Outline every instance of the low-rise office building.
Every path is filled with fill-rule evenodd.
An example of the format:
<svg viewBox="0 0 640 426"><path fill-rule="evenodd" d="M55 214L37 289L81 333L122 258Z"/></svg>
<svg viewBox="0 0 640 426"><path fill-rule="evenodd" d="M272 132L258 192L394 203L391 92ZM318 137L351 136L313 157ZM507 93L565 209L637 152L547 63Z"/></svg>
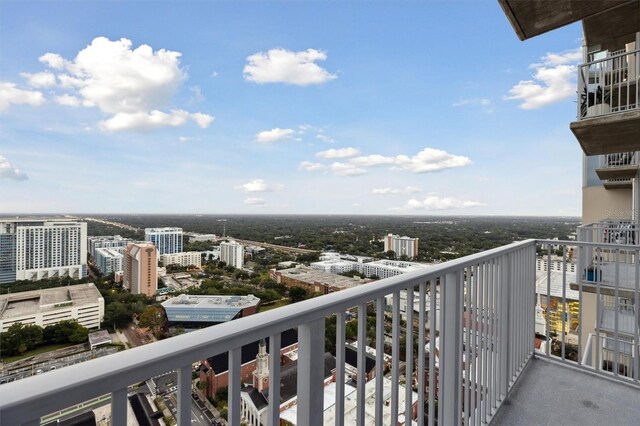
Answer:
<svg viewBox="0 0 640 426"><path fill-rule="evenodd" d="M242 296L198 296L182 294L182 295L164 301L162 305L166 312L167 318L170 323L194 324L215 324L230 321L234 319L251 315L256 313L260 302L260 299L252 295Z"/></svg>
<svg viewBox="0 0 640 426"><path fill-rule="evenodd" d="M184 267L193 266L200 268L202 263L202 252L192 251L190 252L184 252L178 253L164 254L160 256L160 260L165 266L170 265L179 265Z"/></svg>
<svg viewBox="0 0 640 426"><path fill-rule="evenodd" d="M288 287L302 287L313 293L326 294L342 290L371 282L371 280L358 277L348 277L334 274L303 266L279 270L274 269L270 270L270 275L273 280Z"/></svg>
<svg viewBox="0 0 640 426"><path fill-rule="evenodd" d="M87 328L98 328L104 317L104 300L98 290L93 283L53 288L0 295L0 332L6 331L11 325L19 322L25 325L34 324L43 327L56 324L65 320L77 320L79 324Z"/></svg>

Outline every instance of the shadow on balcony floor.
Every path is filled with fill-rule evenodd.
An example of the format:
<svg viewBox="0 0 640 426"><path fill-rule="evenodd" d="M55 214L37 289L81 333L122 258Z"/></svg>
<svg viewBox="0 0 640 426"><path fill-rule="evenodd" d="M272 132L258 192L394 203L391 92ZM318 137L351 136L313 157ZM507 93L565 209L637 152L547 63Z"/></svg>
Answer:
<svg viewBox="0 0 640 426"><path fill-rule="evenodd" d="M513 390L492 421L491 425L638 425L640 421L640 390L603 378L573 369L560 366L534 357Z"/></svg>

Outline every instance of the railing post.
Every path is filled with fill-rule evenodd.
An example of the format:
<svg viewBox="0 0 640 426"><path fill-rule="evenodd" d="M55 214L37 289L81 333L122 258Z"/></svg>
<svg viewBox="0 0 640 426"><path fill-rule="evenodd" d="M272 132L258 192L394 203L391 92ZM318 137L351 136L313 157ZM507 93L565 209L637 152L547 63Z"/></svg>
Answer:
<svg viewBox="0 0 640 426"><path fill-rule="evenodd" d="M191 403L192 383L191 364L178 369L178 426L187 426L191 425Z"/></svg>
<svg viewBox="0 0 640 426"><path fill-rule="evenodd" d="M111 396L111 425L127 425L127 388L112 391Z"/></svg>
<svg viewBox="0 0 640 426"><path fill-rule="evenodd" d="M323 399L324 353L325 325L323 317L312 322L299 326L298 331L299 346L297 368L297 380L298 398L297 419L299 425L319 426L323 424Z"/></svg>
<svg viewBox="0 0 640 426"><path fill-rule="evenodd" d="M232 426L240 425L241 415L241 398L240 394L241 388L241 363L241 348L235 348L229 351L228 384L228 424Z"/></svg>
<svg viewBox="0 0 640 426"><path fill-rule="evenodd" d="M510 269L510 255L502 255L500 260L499 295L500 300L499 313L499 326L500 348L499 359L500 379L499 388L501 397L506 398L508 392L510 376L509 347L510 342L509 335L510 313L509 293Z"/></svg>
<svg viewBox="0 0 640 426"><path fill-rule="evenodd" d="M463 332L460 316L462 305L462 285L460 272L446 273L444 285L441 285L441 308L444 314L444 320L441 326L440 345L444 355L440 357L441 378L442 388L440 392L442 398L439 402L442 415L438 422L445 425L460 424L461 417L458 411L458 400L459 396L457 390L458 378L461 374L462 347L460 343L459 334Z"/></svg>

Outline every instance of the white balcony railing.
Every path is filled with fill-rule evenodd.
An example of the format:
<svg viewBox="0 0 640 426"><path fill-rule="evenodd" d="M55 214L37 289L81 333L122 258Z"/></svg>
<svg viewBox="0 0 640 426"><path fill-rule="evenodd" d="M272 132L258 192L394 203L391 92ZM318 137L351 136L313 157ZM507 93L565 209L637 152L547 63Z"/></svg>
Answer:
<svg viewBox="0 0 640 426"><path fill-rule="evenodd" d="M600 157L600 161L599 168L613 168L627 166L636 166L640 164L638 160L638 155L634 152L624 152L620 153L615 153L605 154Z"/></svg>
<svg viewBox="0 0 640 426"><path fill-rule="evenodd" d="M111 395L112 425L126 425L128 386L170 371L178 371L178 425L191 425L192 363L223 353L229 352L228 422L233 426L241 424L241 347L269 336L269 407L265 424L280 425L280 364L280 334L293 327L298 328L297 425L323 425L323 367L326 319L336 317L336 384L345 384L345 334L348 308L357 307L357 364L364 369L366 363L367 315L375 316L375 347L378 354L385 352L385 296L392 295L391 344L391 376L390 419L415 419L418 424L488 424L508 395L520 373L534 355L568 363L612 377L619 375L618 357L611 358L612 373L605 372L601 365L581 365L570 361L570 347L564 328L558 341L552 339L550 333L542 338L546 343L542 352L535 351L536 296L536 249L546 249L550 265L552 245L563 249L563 291L558 303L569 313L565 292L569 283L567 269L570 248L576 246L581 253L587 250L619 250L619 246L569 242L527 240L444 263L422 271L404 274L247 317L0 386L0 425L39 425L41 417L79 403L104 395ZM356 425L381 424L385 407L383 380L375 380L374 414L365 410L372 402L367 395L364 374L357 374ZM345 387L341 385L335 388L335 425L345 425ZM408 310L405 323L400 318L400 294L403 290L409 299L418 298L418 311ZM404 336L406 340L406 383L400 381L400 341ZM413 385L411 377L417 380L417 408L413 398L404 398L405 404L399 404L401 387L411 395ZM634 375L626 381L638 385L637 356L629 369ZM581 317L577 339L577 353L581 355L583 331ZM375 376L382 379L384 362L375 365ZM546 330L550 330L550 307L544 312ZM547 294L551 295L551 270L547 270ZM617 339L616 323L608 336ZM638 302L638 274L636 278L636 306ZM577 281L582 302L582 280ZM600 354L588 359L605 359ZM407 300L407 306L413 306L413 300ZM638 336L637 320L634 335Z"/></svg>
<svg viewBox="0 0 640 426"><path fill-rule="evenodd" d="M640 223L629 220L608 220L595 223L589 224L578 227L578 240L582 242L591 242L605 244L612 244L633 245L640 244Z"/></svg>
<svg viewBox="0 0 640 426"><path fill-rule="evenodd" d="M578 120L586 119L604 115L628 111L638 107L640 58L640 50L635 48L635 43L629 43L626 49L610 53L604 58L588 62L579 66L578 83Z"/></svg>

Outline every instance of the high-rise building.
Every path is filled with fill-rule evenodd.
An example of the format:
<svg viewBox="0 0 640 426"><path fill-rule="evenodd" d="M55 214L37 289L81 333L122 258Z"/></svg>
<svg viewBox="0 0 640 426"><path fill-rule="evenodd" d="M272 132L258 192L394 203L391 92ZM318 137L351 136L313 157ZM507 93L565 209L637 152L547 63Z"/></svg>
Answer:
<svg viewBox="0 0 640 426"><path fill-rule="evenodd" d="M166 227L162 228L145 228L145 240L154 244L157 248L160 255L167 254L178 253L183 251L183 229L174 227Z"/></svg>
<svg viewBox="0 0 640 426"><path fill-rule="evenodd" d="M231 241L227 242L222 242L220 245L220 260L227 264L239 269L243 267L244 263L244 246L236 241Z"/></svg>
<svg viewBox="0 0 640 426"><path fill-rule="evenodd" d="M400 237L399 235L388 234L388 235L384 237L384 252L394 251L398 257L405 255L409 258L413 258L417 256L418 252L418 238L412 238L405 236Z"/></svg>
<svg viewBox="0 0 640 426"><path fill-rule="evenodd" d="M106 275L123 270L123 261L125 248L99 248L95 250L94 260L97 267L102 274Z"/></svg>
<svg viewBox="0 0 640 426"><path fill-rule="evenodd" d="M87 275L87 262L86 258L87 244L87 223L69 219L41 218L0 219L0 284L13 282L17 280L36 280L55 277L69 277L73 279L80 279Z"/></svg>
<svg viewBox="0 0 640 426"><path fill-rule="evenodd" d="M149 243L129 243L125 251L123 265L124 274L123 279L123 284L125 288L129 289L132 294L144 294L151 297L154 296L157 290L157 268L158 252L155 246Z"/></svg>
<svg viewBox="0 0 640 426"><path fill-rule="evenodd" d="M96 255L96 250L99 248L111 248L116 249L120 248L122 249L126 248L127 244L134 241L129 238L125 238L119 235L114 236L89 236L87 239L88 241L87 245L89 254L95 259Z"/></svg>

